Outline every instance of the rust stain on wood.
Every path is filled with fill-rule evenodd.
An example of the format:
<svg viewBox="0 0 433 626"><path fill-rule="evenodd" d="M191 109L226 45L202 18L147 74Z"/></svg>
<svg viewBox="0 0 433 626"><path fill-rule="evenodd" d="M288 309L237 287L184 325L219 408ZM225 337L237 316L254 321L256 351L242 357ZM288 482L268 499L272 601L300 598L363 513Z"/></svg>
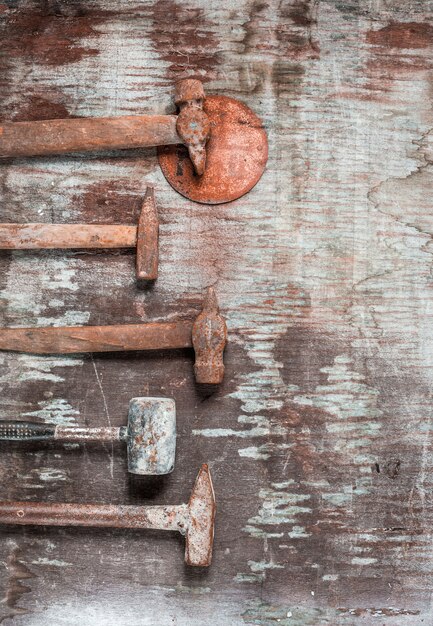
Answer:
<svg viewBox="0 0 433 626"><path fill-rule="evenodd" d="M210 81L215 69L220 63L217 50L218 42L213 26L206 18L206 13L204 9L187 2L177 2L173 0L156 0L151 6L150 11L152 18L152 28L150 33L156 53L168 63L168 77L175 77L180 78L189 77L188 72L196 72L199 68L201 81Z"/></svg>
<svg viewBox="0 0 433 626"><path fill-rule="evenodd" d="M8 64L8 58L28 58L45 65L56 66L77 62L88 56L98 55L98 49L89 45L81 45L81 39L96 39L99 35L96 27L107 21L112 13L108 11L95 9L87 9L83 3L70 4L54 3L46 1L41 3L29 3L19 2L17 6L4 11L3 18L4 35L2 37L3 63Z"/></svg>
<svg viewBox="0 0 433 626"><path fill-rule="evenodd" d="M366 75L371 81L365 86L372 91L387 92L391 90L395 81L410 80L413 72L424 72L432 69L433 63L429 50L433 44L433 26L427 22L421 23L412 22L402 23L394 22L378 30L369 30L366 34L366 40L371 46L371 56L366 63Z"/></svg>
<svg viewBox="0 0 433 626"><path fill-rule="evenodd" d="M366 41L371 44L390 48L401 49L421 49L433 46L433 25L428 22L391 22L390 24L379 29L371 30L366 33Z"/></svg>
<svg viewBox="0 0 433 626"><path fill-rule="evenodd" d="M26 102L13 116L13 122L38 120L61 119L70 117L68 110L64 103L60 101L56 101L47 99L38 95L29 95L29 96Z"/></svg>
<svg viewBox="0 0 433 626"><path fill-rule="evenodd" d="M125 178L90 181L81 188L74 188L71 201L75 211L81 216L91 216L94 222L103 224L109 221L115 223L136 223L140 213L142 202L141 192L143 181L135 181L125 176Z"/></svg>

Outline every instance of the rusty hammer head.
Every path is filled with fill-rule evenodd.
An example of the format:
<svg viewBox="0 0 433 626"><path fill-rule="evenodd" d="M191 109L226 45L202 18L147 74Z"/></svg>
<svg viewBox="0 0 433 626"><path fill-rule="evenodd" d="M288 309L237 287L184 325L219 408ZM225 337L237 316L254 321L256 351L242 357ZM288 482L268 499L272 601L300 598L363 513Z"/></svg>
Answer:
<svg viewBox="0 0 433 626"><path fill-rule="evenodd" d="M162 475L170 472L174 469L176 441L176 412L174 400L167 398L145 397L137 397L130 400L128 415L128 423L123 436L127 443L128 465L129 472L141 475Z"/></svg>
<svg viewBox="0 0 433 626"><path fill-rule="evenodd" d="M206 164L206 144L210 135L210 124L208 116L203 110L203 104L205 97L203 86L199 80L191 79L186 79L176 83L176 91L175 100L176 104L179 108L179 112L176 125L176 129L178 134L187 148L196 174L200 176L204 173Z"/></svg>
<svg viewBox="0 0 433 626"><path fill-rule="evenodd" d="M210 287L207 292L202 310L194 322L192 330L192 341L195 352L195 361L194 370L197 383L207 385L216 385L222 382L224 375L224 371L223 354L227 340L227 329L225 321L219 313L219 308L214 289Z"/></svg>
<svg viewBox="0 0 433 626"><path fill-rule="evenodd" d="M186 545L185 560L187 564L195 566L209 566L211 561L214 532L214 521L216 510L214 491L208 466L203 464L197 477L189 501L187 508L186 539Z"/></svg>
<svg viewBox="0 0 433 626"><path fill-rule="evenodd" d="M158 251L159 229L159 223L154 194L154 189L151 187L147 187L137 227L136 244L136 275L138 280L142 280L151 281L156 280L158 273Z"/></svg>

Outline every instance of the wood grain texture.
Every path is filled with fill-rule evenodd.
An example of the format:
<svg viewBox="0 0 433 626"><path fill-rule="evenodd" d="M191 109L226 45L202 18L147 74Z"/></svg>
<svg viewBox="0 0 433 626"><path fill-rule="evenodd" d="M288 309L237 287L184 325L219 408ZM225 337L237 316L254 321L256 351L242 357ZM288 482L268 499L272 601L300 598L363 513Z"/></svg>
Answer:
<svg viewBox="0 0 433 626"><path fill-rule="evenodd" d="M85 248L98 249L136 247L137 241L137 226L126 225L56 224L37 223L35 224L0 224L0 246L1 250L32 249L81 249Z"/></svg>
<svg viewBox="0 0 433 626"><path fill-rule="evenodd" d="M154 149L8 161L0 166L0 222L137 223L144 190L149 183L155 187L161 224L159 277L152 289L139 290L131 279L135 254L58 252L2 252L0 257L1 325L16 326L108 324L192 319L199 309L204 288L214 284L230 332L224 385L210 397L196 388L187 352L127 356L53 357L0 354L0 417L92 426L124 425L130 397L150 394L176 399L179 435L175 473L157 482L128 478L124 455L115 447L1 447L1 499L162 504L186 501L201 462L210 463L218 505L213 565L207 573L184 568L182 540L174 535L73 529L1 529L0 555L1 619L6 624L233 626L430 625L433 563L432 451L432 211L433 115L431 105L433 58L433 6L424 0L210 1L201 0L95 1L4 1L0 6L0 109L2 121L172 112L172 81L192 74L205 82L206 91L242 99L262 118L269 136L270 156L267 171L252 192L234 203L213 207L195 204L176 194L162 178Z"/></svg>
<svg viewBox="0 0 433 626"><path fill-rule="evenodd" d="M0 157L24 157L38 155L69 154L70 153L116 149L148 147L166 143L171 144L180 143L180 138L176 131L177 116L149 116L119 116L112 118L92 117L81 119L62 119L58 120L4 123L0 128Z"/></svg>

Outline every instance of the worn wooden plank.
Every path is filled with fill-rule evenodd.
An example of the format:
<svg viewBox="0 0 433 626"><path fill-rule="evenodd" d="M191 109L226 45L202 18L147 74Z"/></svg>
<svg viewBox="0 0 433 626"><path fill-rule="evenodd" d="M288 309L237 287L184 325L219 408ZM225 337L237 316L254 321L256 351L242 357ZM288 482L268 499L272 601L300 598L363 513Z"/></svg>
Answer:
<svg viewBox="0 0 433 626"><path fill-rule="evenodd" d="M179 439L176 472L159 482L130 480L120 448L1 448L2 498L132 503L185 501L201 461L209 461L219 506L213 567L207 572L188 571L182 564L182 540L173 536L85 530L1 529L1 620L26 625L55 624L300 625L417 625L431 622L432 535L431 422L432 354L431 208L433 8L429 2L252 1L211 3L200 0L49 2L19 1L0 4L0 119L12 120L170 112L173 80L194 74L206 82L206 90L243 99L264 121L270 140L270 165L256 189L232 204L209 208L189 202L169 188L157 166L154 150L3 162L0 168L1 222L136 223L146 183L155 185L161 225L159 278L153 288L140 292L134 281L134 254L1 252L1 324L10 325L114 324L193 317L199 308L204 287L215 284L230 333L225 383L215 395L205 398L194 385L189 355L41 357L0 353L0 417L94 425L124 424L129 398L140 394L169 395L177 401Z"/></svg>

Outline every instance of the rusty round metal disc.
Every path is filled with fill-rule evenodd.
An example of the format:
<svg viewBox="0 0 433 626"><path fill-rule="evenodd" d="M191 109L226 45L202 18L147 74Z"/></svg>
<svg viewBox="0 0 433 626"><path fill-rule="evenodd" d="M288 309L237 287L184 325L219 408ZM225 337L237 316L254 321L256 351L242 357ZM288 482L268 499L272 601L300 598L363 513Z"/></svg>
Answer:
<svg viewBox="0 0 433 626"><path fill-rule="evenodd" d="M268 141L261 121L244 103L229 97L212 95L207 97L204 103L204 109L210 119L211 127L211 135L206 147L206 171L201 177L195 174L186 148L182 145L171 145L158 148L158 158L163 173L170 185L184 196L196 202L208 204L218 204L232 201L246 194L258 182L264 171L268 156Z"/></svg>

